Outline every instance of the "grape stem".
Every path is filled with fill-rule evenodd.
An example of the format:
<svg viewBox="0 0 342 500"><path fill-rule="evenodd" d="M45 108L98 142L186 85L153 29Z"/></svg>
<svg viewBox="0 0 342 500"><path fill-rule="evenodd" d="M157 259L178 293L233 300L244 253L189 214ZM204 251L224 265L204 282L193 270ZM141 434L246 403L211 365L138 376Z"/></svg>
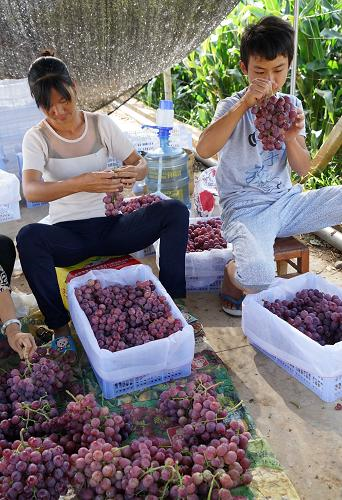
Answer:
<svg viewBox="0 0 342 500"><path fill-rule="evenodd" d="M217 483L215 479L216 477L219 473L216 473L213 477L211 483L207 498L207 500L210 500L211 498L213 487L215 482L217 486Z"/></svg>
<svg viewBox="0 0 342 500"><path fill-rule="evenodd" d="M68 390L64 391L76 402L78 402L77 398Z"/></svg>

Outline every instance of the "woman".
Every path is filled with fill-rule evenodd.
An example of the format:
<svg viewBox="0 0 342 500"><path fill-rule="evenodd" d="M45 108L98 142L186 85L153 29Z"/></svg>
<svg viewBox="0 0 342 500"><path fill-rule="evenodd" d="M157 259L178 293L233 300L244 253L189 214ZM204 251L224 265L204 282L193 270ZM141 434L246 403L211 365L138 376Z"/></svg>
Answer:
<svg viewBox="0 0 342 500"><path fill-rule="evenodd" d="M0 235L0 319L2 323L1 333L7 337L8 343L13 350L17 352L22 359L26 358L30 358L36 349L36 345L34 339L31 334L21 332L21 323L16 317L15 307L10 294L10 289L9 285L14 265L16 253L14 245L11 239L6 236Z"/></svg>
<svg viewBox="0 0 342 500"><path fill-rule="evenodd" d="M51 225L31 224L21 229L17 238L18 249L23 271L48 325L59 336L69 335L69 315L63 305L54 268L69 266L95 255L109 256L131 253L147 247L160 237L160 280L173 298L185 297L185 255L187 239L189 213L184 204L175 200L162 201L130 214L111 217L104 217L103 192L116 193L142 179L146 176L147 166L126 137L108 116L79 110L76 104L76 87L65 64L59 59L45 54L34 62L29 69L28 80L32 94L46 118L27 132L23 141L23 188L26 199L30 201L48 201ZM115 171L107 169L108 156L123 162L123 166Z"/></svg>

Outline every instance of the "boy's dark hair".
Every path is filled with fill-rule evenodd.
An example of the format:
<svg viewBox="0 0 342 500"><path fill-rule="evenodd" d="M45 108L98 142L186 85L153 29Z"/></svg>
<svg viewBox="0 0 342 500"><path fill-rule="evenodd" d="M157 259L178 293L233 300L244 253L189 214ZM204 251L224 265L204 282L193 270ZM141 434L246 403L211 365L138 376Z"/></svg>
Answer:
<svg viewBox="0 0 342 500"><path fill-rule="evenodd" d="M279 55L288 56L289 66L292 62L294 51L294 31L292 27L289 23L278 17L274 16L268 16L263 18L255 24L248 26L245 30L242 37L240 47L240 54L241 60L247 69L250 55L255 55L260 56L268 60L273 60Z"/></svg>
<svg viewBox="0 0 342 500"><path fill-rule="evenodd" d="M54 53L50 51L45 51L32 63L28 73L28 81L32 97L35 99L37 106L49 110L51 105L51 91L53 87L63 98L70 102L71 98L71 94L68 88L74 85L67 67L64 62L54 56Z"/></svg>

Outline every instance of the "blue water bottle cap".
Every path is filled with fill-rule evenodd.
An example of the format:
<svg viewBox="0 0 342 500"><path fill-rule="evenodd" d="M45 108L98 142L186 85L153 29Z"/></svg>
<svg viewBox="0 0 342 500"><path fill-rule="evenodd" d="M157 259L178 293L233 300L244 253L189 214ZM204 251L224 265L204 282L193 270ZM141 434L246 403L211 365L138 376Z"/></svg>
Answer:
<svg viewBox="0 0 342 500"><path fill-rule="evenodd" d="M160 100L159 107L161 109L172 110L173 108L173 101L171 100Z"/></svg>

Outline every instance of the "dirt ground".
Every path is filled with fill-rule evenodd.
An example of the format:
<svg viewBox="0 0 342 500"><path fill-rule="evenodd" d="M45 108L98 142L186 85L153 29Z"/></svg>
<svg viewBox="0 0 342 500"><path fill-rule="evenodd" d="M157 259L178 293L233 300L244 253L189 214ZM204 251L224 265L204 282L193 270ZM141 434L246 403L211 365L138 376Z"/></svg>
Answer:
<svg viewBox="0 0 342 500"><path fill-rule="evenodd" d="M335 403L324 403L313 393L260 353L250 346L240 327L240 320L228 316L220 310L219 302L217 294L201 293L190 293L187 299L188 310L198 317L203 324L209 343L225 363L230 371L233 380L240 395L254 419L259 430L268 440L273 451L284 468L302 500L342 500L342 411L335 410ZM342 270L336 269L335 263L342 260L342 254L312 235L307 235L302 238L310 248L310 271L319 274L338 286L342 286ZM21 226L40 220L47 214L47 207L40 207L28 209L23 207L21 211L23 219L0 225L0 232L14 238ZM29 291L25 278L19 273L13 277L12 288L24 291ZM130 120L119 114L120 121L129 125ZM146 263L153 265L153 256ZM270 500L282 500L273 496ZM290 500L291 496L281 497Z"/></svg>
<svg viewBox="0 0 342 500"><path fill-rule="evenodd" d="M272 449L288 475L302 500L342 500L342 412L334 410L335 404L323 402L309 390L260 353L250 346L240 327L240 320L229 317L220 310L217 294L201 293L190 293L187 299L188 309L202 321L209 343L226 364L238 391L254 419L260 432L267 437ZM342 259L342 254L312 235L307 235L303 238L310 248L310 270L326 278L337 285L342 286L342 270L337 270L333 265ZM31 208L22 208L22 219L1 225L0 232L14 238L21 227L28 223L37 221L44 217L47 211L46 207ZM19 273L13 277L12 288L27 292L29 288L23 275ZM153 257L146 259L146 263L155 269Z"/></svg>

